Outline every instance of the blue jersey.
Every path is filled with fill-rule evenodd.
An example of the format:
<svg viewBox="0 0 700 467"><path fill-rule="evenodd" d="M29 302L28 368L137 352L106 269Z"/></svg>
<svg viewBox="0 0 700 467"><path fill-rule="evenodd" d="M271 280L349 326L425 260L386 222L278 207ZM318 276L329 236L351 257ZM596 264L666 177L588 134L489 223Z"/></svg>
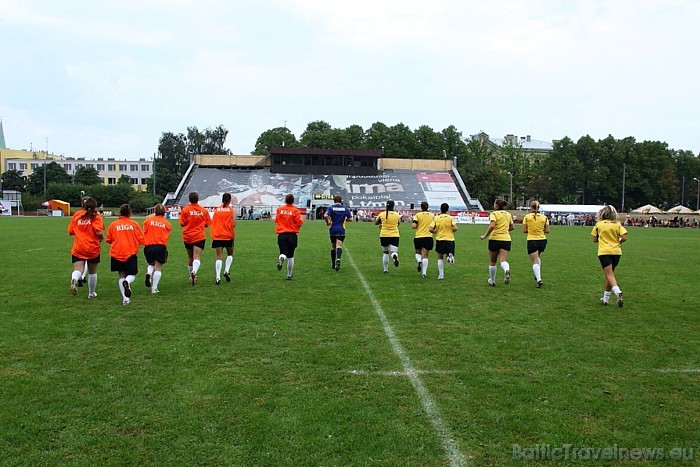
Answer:
<svg viewBox="0 0 700 467"><path fill-rule="evenodd" d="M341 204L333 204L327 208L324 217L330 220L329 233L332 235L345 235L345 222L347 219L351 219L352 215L349 208Z"/></svg>

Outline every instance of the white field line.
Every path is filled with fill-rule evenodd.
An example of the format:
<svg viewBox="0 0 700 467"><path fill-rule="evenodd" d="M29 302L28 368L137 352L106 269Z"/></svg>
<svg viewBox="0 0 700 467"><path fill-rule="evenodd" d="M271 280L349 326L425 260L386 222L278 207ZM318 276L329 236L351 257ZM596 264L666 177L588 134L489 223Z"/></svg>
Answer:
<svg viewBox="0 0 700 467"><path fill-rule="evenodd" d="M680 369L666 368L664 369L656 369L655 371L663 373L700 373L700 369Z"/></svg>
<svg viewBox="0 0 700 467"><path fill-rule="evenodd" d="M373 306L375 312L381 321L394 353L399 359L404 370L415 390L431 423L436 431L451 465L455 467L468 465L466 458L461 452L449 429L444 422L432 396L419 377L419 372L412 365L398 338L395 334L383 310L373 294L367 282L346 248L345 252L365 291Z"/></svg>
<svg viewBox="0 0 700 467"><path fill-rule="evenodd" d="M404 371L374 371L356 370L352 370L350 373L354 375L373 376L371 375L388 376L408 376L408 373ZM454 371L440 370L416 370L415 373L419 375L428 374L454 374Z"/></svg>

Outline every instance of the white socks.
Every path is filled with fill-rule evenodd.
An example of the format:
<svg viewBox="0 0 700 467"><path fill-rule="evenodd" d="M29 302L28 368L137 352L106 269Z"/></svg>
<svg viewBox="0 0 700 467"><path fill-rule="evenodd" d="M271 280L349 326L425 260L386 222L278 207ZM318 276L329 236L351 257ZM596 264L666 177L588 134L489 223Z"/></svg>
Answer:
<svg viewBox="0 0 700 467"><path fill-rule="evenodd" d="M80 271L74 270L71 275L71 281L76 281L76 282L81 279L82 275Z"/></svg>
<svg viewBox="0 0 700 467"><path fill-rule="evenodd" d="M218 260L218 258L215 262L215 266L216 278L219 281L223 263L222 260Z"/></svg>
<svg viewBox="0 0 700 467"><path fill-rule="evenodd" d="M161 278L161 271L154 271L152 275L152 290L156 290L158 289L158 285Z"/></svg>
<svg viewBox="0 0 700 467"><path fill-rule="evenodd" d="M382 263L384 272L388 272L389 260L389 254L384 253L382 259Z"/></svg>
<svg viewBox="0 0 700 467"><path fill-rule="evenodd" d="M88 277L88 290L89 294L94 294L96 289L97 279L97 275L96 273L94 274L89 274Z"/></svg>
<svg viewBox="0 0 700 467"><path fill-rule="evenodd" d="M542 280L541 277L540 264L533 264L532 267L535 277L538 282Z"/></svg>
<svg viewBox="0 0 700 467"><path fill-rule="evenodd" d="M227 256L227 257L225 261L225 265L224 272L226 272L228 273L232 264L233 258L233 256Z"/></svg>
<svg viewBox="0 0 700 467"><path fill-rule="evenodd" d="M419 264L422 260L422 257L420 253L416 253L415 256L417 264L418 262Z"/></svg>
<svg viewBox="0 0 700 467"><path fill-rule="evenodd" d="M620 287L616 285L612 287L612 291L617 297L621 293L621 289L619 288Z"/></svg>
<svg viewBox="0 0 700 467"><path fill-rule="evenodd" d="M201 261L199 260L194 260L192 266L192 271L190 271L196 275L201 264Z"/></svg>
<svg viewBox="0 0 700 467"><path fill-rule="evenodd" d="M505 272L509 271L510 267L508 262L506 261L504 261L500 263L500 265L504 272Z"/></svg>
<svg viewBox="0 0 700 467"><path fill-rule="evenodd" d="M491 282L495 282L497 268L494 264L494 266L489 265L489 275Z"/></svg>
<svg viewBox="0 0 700 467"><path fill-rule="evenodd" d="M443 259L439 259L437 260L438 272L438 277L440 278L444 276L444 261Z"/></svg>
<svg viewBox="0 0 700 467"><path fill-rule="evenodd" d="M426 258L421 260L422 266L422 273L423 275L427 274L427 270L429 261L428 258Z"/></svg>
<svg viewBox="0 0 700 467"><path fill-rule="evenodd" d="M288 258L287 261L287 277L291 277L292 275L294 264L294 258Z"/></svg>

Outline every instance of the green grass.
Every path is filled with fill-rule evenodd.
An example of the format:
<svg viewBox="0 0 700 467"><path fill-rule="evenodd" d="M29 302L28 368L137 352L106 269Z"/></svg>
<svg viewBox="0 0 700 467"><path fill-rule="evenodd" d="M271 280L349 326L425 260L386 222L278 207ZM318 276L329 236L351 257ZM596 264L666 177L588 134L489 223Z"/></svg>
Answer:
<svg viewBox="0 0 700 467"><path fill-rule="evenodd" d="M197 287L189 286L179 227L175 226L158 295L151 296L143 285L144 260L129 307L122 306L115 273L109 272L108 249L103 249L96 300L88 300L85 286L76 298L69 293L71 239L66 234L67 219L0 218L3 287L0 291L0 461L4 465L442 465L449 464L442 435L436 430L390 342L380 318L359 277L361 273L461 454L473 465L512 463L512 446L649 447L694 449L697 462L700 403L700 298L698 292L700 230L631 229L617 276L626 297L624 308L600 306L603 278L588 227L553 227L543 259L544 289L535 289L523 236L517 228L511 253L512 283L504 287L499 269L497 287L488 287L486 242L478 239L486 226L462 225L457 233L457 264L446 266L446 280L438 282L434 253L426 281L415 271L411 228L402 224L401 266L384 276L376 226L350 223L341 272L330 270L328 235L322 222L309 222L302 228L293 281L276 270L277 247L272 222L246 221L238 224L232 284L214 285L214 251L206 249Z"/></svg>

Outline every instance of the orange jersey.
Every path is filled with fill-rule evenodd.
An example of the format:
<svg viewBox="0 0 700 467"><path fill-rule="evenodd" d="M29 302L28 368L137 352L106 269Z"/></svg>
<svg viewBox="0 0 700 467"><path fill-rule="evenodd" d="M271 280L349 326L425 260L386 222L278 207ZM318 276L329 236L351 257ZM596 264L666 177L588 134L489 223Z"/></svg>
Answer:
<svg viewBox="0 0 700 467"><path fill-rule="evenodd" d="M167 245L172 228L170 222L168 221L162 216L151 215L145 219L143 225L144 241L144 245Z"/></svg>
<svg viewBox="0 0 700 467"><path fill-rule="evenodd" d="M183 227L182 236L185 243L191 244L206 240L206 235L205 228L211 224L211 217L208 211L198 204L190 204L182 209L179 218L179 224Z"/></svg>
<svg viewBox="0 0 700 467"><path fill-rule="evenodd" d="M276 226L275 232L278 234L283 233L298 233L300 228L304 221L301 216L299 209L292 205L288 204L283 206L278 207L275 218Z"/></svg>
<svg viewBox="0 0 700 467"><path fill-rule="evenodd" d="M144 245L144 236L138 223L127 217L122 216L108 226L106 241L111 245L109 255L115 259L121 261L125 261L132 256L138 253L139 245Z"/></svg>
<svg viewBox="0 0 700 467"><path fill-rule="evenodd" d="M220 206L216 208L214 212L210 229L210 235L213 240L230 240L235 238L235 211L233 207L229 205L229 206L220 205Z"/></svg>
<svg viewBox="0 0 700 467"><path fill-rule="evenodd" d="M83 217L85 214L85 210L81 209L74 214L68 227L68 234L75 237L71 253L72 255L82 259L91 259L100 255L101 246L104 230L104 225L102 217L97 212L93 218Z"/></svg>

